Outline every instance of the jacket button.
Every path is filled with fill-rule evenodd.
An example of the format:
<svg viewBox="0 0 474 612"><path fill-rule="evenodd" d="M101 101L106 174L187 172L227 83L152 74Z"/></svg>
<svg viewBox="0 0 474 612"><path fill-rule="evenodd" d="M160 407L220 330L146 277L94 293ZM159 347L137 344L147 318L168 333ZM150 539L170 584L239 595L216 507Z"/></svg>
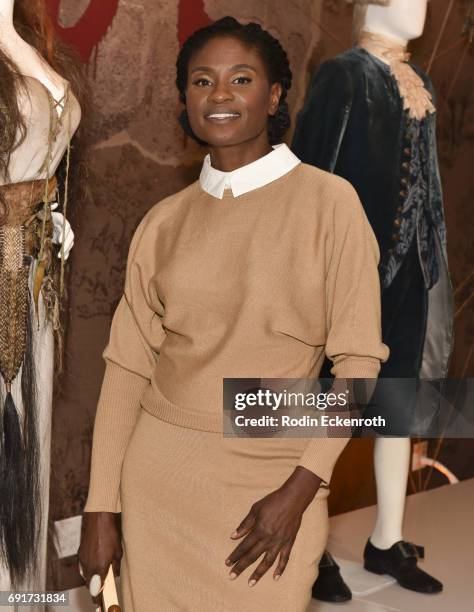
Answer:
<svg viewBox="0 0 474 612"><path fill-rule="evenodd" d="M402 168L405 170L409 170L410 166L409 162L403 162L402 164Z"/></svg>
<svg viewBox="0 0 474 612"><path fill-rule="evenodd" d="M409 193L405 190L401 190L399 193L399 196L402 198L406 198L408 194Z"/></svg>
<svg viewBox="0 0 474 612"><path fill-rule="evenodd" d="M393 234L392 236L392 240L396 242L400 240L400 238L399 234Z"/></svg>
<svg viewBox="0 0 474 612"><path fill-rule="evenodd" d="M394 221L394 226L399 227L400 227L401 223L401 222L400 218L396 218Z"/></svg>
<svg viewBox="0 0 474 612"><path fill-rule="evenodd" d="M397 208L397 212L399 213L403 212L403 208L402 206L398 206Z"/></svg>
<svg viewBox="0 0 474 612"><path fill-rule="evenodd" d="M405 150L403 151L405 155L410 156L411 154L411 148L407 147L403 149Z"/></svg>
<svg viewBox="0 0 474 612"><path fill-rule="evenodd" d="M406 178L402 178L401 180L401 184L406 187L408 184L408 182Z"/></svg>

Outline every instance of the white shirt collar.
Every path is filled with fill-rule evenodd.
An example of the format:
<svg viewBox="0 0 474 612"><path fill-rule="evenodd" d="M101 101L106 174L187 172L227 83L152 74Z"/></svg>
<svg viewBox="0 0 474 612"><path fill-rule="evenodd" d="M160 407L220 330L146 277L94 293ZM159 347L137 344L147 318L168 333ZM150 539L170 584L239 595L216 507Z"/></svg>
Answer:
<svg viewBox="0 0 474 612"><path fill-rule="evenodd" d="M274 145L272 151L255 161L230 172L223 172L212 167L209 154L205 157L199 179L201 188L209 194L217 198L222 199L226 186L231 188L233 196L235 197L264 186L290 172L301 161L291 151L286 144Z"/></svg>

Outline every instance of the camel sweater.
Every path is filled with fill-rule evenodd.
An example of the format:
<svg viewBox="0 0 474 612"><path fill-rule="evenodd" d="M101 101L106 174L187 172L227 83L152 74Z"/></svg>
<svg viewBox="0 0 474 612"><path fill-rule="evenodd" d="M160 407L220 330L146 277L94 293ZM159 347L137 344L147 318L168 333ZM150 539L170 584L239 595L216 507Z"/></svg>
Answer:
<svg viewBox="0 0 474 612"><path fill-rule="evenodd" d="M120 511L120 486L121 468L127 445L142 408L167 423L222 435L223 411L223 378L317 378L325 353L333 362L333 374L339 378L375 378L389 351L381 341L379 278L377 268L379 253L377 243L354 189L345 180L301 162L281 177L235 197L229 188L219 198L205 191L199 181L158 203L146 215L133 236L128 258L124 292L113 319L109 343L103 355L107 364L95 421L90 486L85 511ZM335 463L348 439L342 438L316 438L308 442L299 462L328 483Z"/></svg>

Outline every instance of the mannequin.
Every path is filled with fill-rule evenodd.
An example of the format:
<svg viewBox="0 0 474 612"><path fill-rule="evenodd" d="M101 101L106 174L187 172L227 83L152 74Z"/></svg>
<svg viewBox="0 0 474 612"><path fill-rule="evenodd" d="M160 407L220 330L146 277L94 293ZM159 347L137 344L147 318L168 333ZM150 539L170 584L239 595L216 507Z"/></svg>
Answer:
<svg viewBox="0 0 474 612"><path fill-rule="evenodd" d="M391 38L406 46L408 42L420 37L423 33L426 19L427 9L427 0L398 0L389 4L382 5L371 4L366 7L366 11L363 30Z"/></svg>
<svg viewBox="0 0 474 612"><path fill-rule="evenodd" d="M0 0L0 68L2 80L0 123L5 137L0 145L0 296L0 438L2 445L0 481L0 590L45 590L46 572L46 545L48 520L51 416L54 367L54 340L61 335L60 308L62 269L73 243L73 233L62 212L50 212L59 206L55 173L66 151L69 166L69 143L80 121L80 106L72 89L77 87L58 73L52 66L67 66L68 61L53 39L44 0ZM63 189L61 203L66 210L68 191ZM57 266L58 256L61 261L61 274ZM43 610L45 605L38 605L33 610Z"/></svg>
<svg viewBox="0 0 474 612"><path fill-rule="evenodd" d="M436 151L434 94L428 77L407 61L405 53L407 42L423 34L428 0L355 0L354 29L356 47L324 63L314 76L306 102L298 117L292 150L304 161L338 174L351 182L358 192L379 243L381 259L379 268L382 292L383 341L392 351L379 377L415 379L420 377L441 378L446 376L452 345L452 291L447 268L444 217ZM421 592L439 592L443 586L416 566L417 560L423 554L421 548L403 542L402 526L411 449L409 437L378 437L375 442L374 458L378 505L376 524L364 552L364 567L376 573L392 573L401 586ZM329 601L345 601L352 596L340 577L336 563L327 554L313 593L315 597ZM395 431L387 432L393 436L409 436L414 417L402 396L379 402L396 423Z"/></svg>
<svg viewBox="0 0 474 612"><path fill-rule="evenodd" d="M58 100L62 98L66 89L66 80L56 73L36 51L27 43L21 38L15 29L13 21L13 13L15 0L2 0L0 3L0 31L3 51L12 59L14 59L16 65L22 75L32 76L40 80L51 93L54 99ZM57 108L58 115L62 109Z"/></svg>
<svg viewBox="0 0 474 612"><path fill-rule="evenodd" d="M376 522L370 541L379 549L388 549L396 542L402 540L402 528L404 503L410 460L411 446L409 438L377 438L374 447L374 465L377 490L378 510ZM423 34L427 10L427 0L397 0L386 6L367 5L364 26L364 31L388 37L395 40L406 48L409 41L419 37ZM382 55L377 55L383 62L388 63Z"/></svg>

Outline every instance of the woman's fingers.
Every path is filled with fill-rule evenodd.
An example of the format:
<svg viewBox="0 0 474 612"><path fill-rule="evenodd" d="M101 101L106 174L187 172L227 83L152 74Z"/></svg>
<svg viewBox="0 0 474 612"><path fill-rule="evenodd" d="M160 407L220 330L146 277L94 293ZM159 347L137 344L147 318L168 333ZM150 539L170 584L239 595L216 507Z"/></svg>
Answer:
<svg viewBox="0 0 474 612"><path fill-rule="evenodd" d="M275 544L270 548L269 543L263 540L258 540L252 544L250 542L246 550L235 563L230 574L231 578L236 578L248 567L253 563L265 552L264 557L252 574L249 579L249 587L257 583L261 578L274 564L279 554L280 555L278 564L273 575L275 580L278 580L281 575L284 571L287 565L295 538L294 537L283 545ZM228 557L232 560L233 556Z"/></svg>
<svg viewBox="0 0 474 612"><path fill-rule="evenodd" d="M92 565L86 563L79 560L79 564L82 569L81 575L83 578L92 600L94 604L101 605L102 601L102 596L101 594L110 563L95 563ZM119 572L115 569L117 562L120 567L120 563L115 560L112 561L115 573Z"/></svg>
<svg viewBox="0 0 474 612"><path fill-rule="evenodd" d="M101 592L104 580L98 571L90 571L85 570L83 564L79 560L79 572L84 581L85 582L91 596L92 600L95 605L100 606L101 604Z"/></svg>
<svg viewBox="0 0 474 612"><path fill-rule="evenodd" d="M86 583L89 589L89 587L91 580L94 576L99 576L102 585L107 574L110 563L97 563L92 566L84 562L79 561L82 568L82 573L80 572L82 577ZM97 584L97 578L95 582Z"/></svg>
<svg viewBox="0 0 474 612"><path fill-rule="evenodd" d="M275 580L278 580L284 571L287 565L290 555L295 539L294 537L286 543L284 545L281 549L278 563L273 575Z"/></svg>
<svg viewBox="0 0 474 612"><path fill-rule="evenodd" d="M237 546L227 558L225 563L229 566L233 565L241 559L247 552L251 550L256 543L260 540L259 536L254 532L252 532Z"/></svg>
<svg viewBox="0 0 474 612"><path fill-rule="evenodd" d="M97 596L99 597L93 597L91 598L93 603L97 606L100 611L102 611L102 595Z"/></svg>
<svg viewBox="0 0 474 612"><path fill-rule="evenodd" d="M82 579L85 581L86 579L83 567L80 561L78 561L78 568L79 574L80 574Z"/></svg>
<svg viewBox="0 0 474 612"><path fill-rule="evenodd" d="M260 579L273 565L278 555L279 547L275 547L267 552L262 560L254 571L250 577L248 582L249 586L254 586Z"/></svg>
<svg viewBox="0 0 474 612"><path fill-rule="evenodd" d="M267 546L265 542L261 541L257 541L238 561L234 566L231 571L230 576L231 579L237 578L247 567L253 563L267 550Z"/></svg>
<svg viewBox="0 0 474 612"><path fill-rule="evenodd" d="M120 559L115 559L112 564L113 568L114 576L118 576L120 572L120 568L121 564Z"/></svg>
<svg viewBox="0 0 474 612"><path fill-rule="evenodd" d="M237 528L230 536L232 538L239 538L249 532L253 526L255 522L255 513L253 507Z"/></svg>

